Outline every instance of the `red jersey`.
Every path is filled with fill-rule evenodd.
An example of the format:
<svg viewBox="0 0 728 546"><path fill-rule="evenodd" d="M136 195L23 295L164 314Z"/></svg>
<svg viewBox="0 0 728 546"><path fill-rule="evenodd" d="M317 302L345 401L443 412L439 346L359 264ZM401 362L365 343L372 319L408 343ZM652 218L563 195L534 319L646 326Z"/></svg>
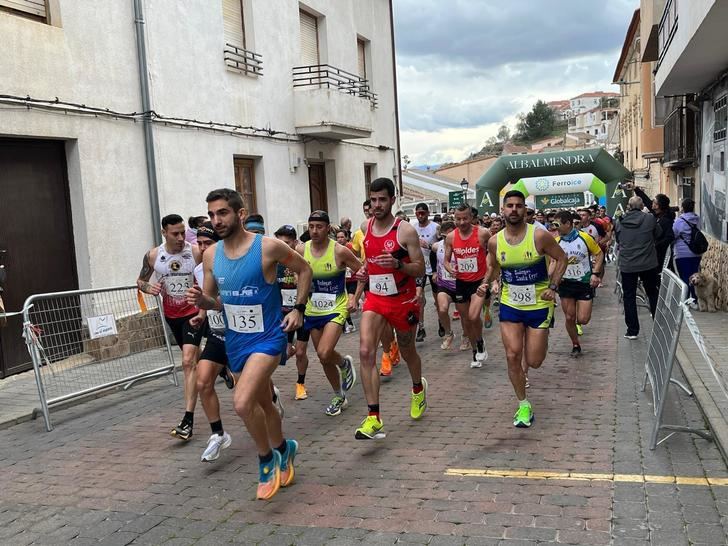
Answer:
<svg viewBox="0 0 728 546"><path fill-rule="evenodd" d="M461 238L459 229L454 229L453 242L452 246L456 264L456 278L462 281L471 282L480 281L485 277L487 268L486 255L486 250L480 245L478 227L473 227L471 234L466 240Z"/></svg>
<svg viewBox="0 0 728 546"><path fill-rule="evenodd" d="M387 253L404 263L411 263L407 250L403 248L399 242L397 234L402 219L397 218L386 234L379 236L373 235L373 227L374 217L368 223L367 233L364 238L364 248L366 256L367 268L369 279L369 295L410 299L415 296L416 288L415 278L406 274L400 270L384 268L374 262L373 258Z"/></svg>

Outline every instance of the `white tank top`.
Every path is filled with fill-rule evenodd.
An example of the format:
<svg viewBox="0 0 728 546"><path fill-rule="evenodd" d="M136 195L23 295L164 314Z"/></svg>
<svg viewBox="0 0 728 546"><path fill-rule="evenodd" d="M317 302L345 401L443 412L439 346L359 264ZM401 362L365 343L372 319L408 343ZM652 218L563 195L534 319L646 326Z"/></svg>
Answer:
<svg viewBox="0 0 728 546"><path fill-rule="evenodd" d="M438 225L434 222L430 221L427 226L421 227L418 221L415 220L410 223L416 230L420 239L424 239L430 246L437 240L437 231ZM431 250L428 248L422 248L425 264L425 275L432 275L432 269L430 261L430 254Z"/></svg>
<svg viewBox="0 0 728 546"><path fill-rule="evenodd" d="M194 272L196 263L190 242L185 242L185 246L180 253L174 254L168 252L163 244L158 247L157 256L154 265L154 270L158 280L162 285L162 294L165 316L169 318L180 318L189 316L197 312L197 308L186 303L185 297L186 291L195 284Z"/></svg>

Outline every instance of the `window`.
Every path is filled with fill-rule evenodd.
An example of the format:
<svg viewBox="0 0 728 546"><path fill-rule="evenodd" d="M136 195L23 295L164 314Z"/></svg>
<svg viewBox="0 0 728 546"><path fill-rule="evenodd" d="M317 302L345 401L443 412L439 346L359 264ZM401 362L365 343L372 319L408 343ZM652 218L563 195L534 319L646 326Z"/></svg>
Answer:
<svg viewBox="0 0 728 546"><path fill-rule="evenodd" d="M246 49L243 12L242 0L222 0L223 6L223 22L225 43L242 49Z"/></svg>
<svg viewBox="0 0 728 546"><path fill-rule="evenodd" d="M254 160L250 159L234 158L235 187L242 197L244 206L249 214L258 213L255 188L254 165Z"/></svg>
<svg viewBox="0 0 728 546"><path fill-rule="evenodd" d="M301 55L300 60L302 66L314 66L320 64L319 59L318 20L316 17L304 11L299 10L300 20L300 39Z"/></svg>
<svg viewBox="0 0 728 546"><path fill-rule="evenodd" d="M366 51L366 42L361 39L357 39L358 65L358 75L363 79L367 79Z"/></svg>
<svg viewBox="0 0 728 546"><path fill-rule="evenodd" d="M713 141L726 140L726 130L728 126L728 95L725 95L714 102L714 122Z"/></svg>
<svg viewBox="0 0 728 546"><path fill-rule="evenodd" d="M369 198L371 182L372 182L372 177L373 165L369 164L364 164L364 169L365 193L366 198Z"/></svg>
<svg viewBox="0 0 728 546"><path fill-rule="evenodd" d="M5 11L24 17L43 22L47 22L48 14L45 0L0 0L0 10Z"/></svg>
<svg viewBox="0 0 728 546"><path fill-rule="evenodd" d="M711 172L711 155L708 154L706 157L706 172Z"/></svg>

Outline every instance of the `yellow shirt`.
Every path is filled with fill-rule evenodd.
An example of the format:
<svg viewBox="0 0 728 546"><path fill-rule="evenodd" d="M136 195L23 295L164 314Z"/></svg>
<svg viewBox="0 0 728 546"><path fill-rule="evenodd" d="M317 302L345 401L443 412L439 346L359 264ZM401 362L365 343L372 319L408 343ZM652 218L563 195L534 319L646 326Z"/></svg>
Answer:
<svg viewBox="0 0 728 546"><path fill-rule="evenodd" d="M365 260L365 254L363 246L364 234L361 228L356 231L352 237L351 244L352 249L355 253L361 260Z"/></svg>

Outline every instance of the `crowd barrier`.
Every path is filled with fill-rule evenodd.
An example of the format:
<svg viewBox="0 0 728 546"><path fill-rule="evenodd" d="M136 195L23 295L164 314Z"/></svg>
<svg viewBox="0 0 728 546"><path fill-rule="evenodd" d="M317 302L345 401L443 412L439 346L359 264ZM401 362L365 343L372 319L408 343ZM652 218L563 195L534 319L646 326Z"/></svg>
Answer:
<svg viewBox="0 0 728 546"><path fill-rule="evenodd" d="M161 298L143 294L134 286L49 293L30 296L25 302L23 310L23 336L32 359L42 414L48 431L53 430L49 410L59 404L91 395L97 392L121 385L126 389L138 381L168 375L176 386L178 381L162 308Z"/></svg>

